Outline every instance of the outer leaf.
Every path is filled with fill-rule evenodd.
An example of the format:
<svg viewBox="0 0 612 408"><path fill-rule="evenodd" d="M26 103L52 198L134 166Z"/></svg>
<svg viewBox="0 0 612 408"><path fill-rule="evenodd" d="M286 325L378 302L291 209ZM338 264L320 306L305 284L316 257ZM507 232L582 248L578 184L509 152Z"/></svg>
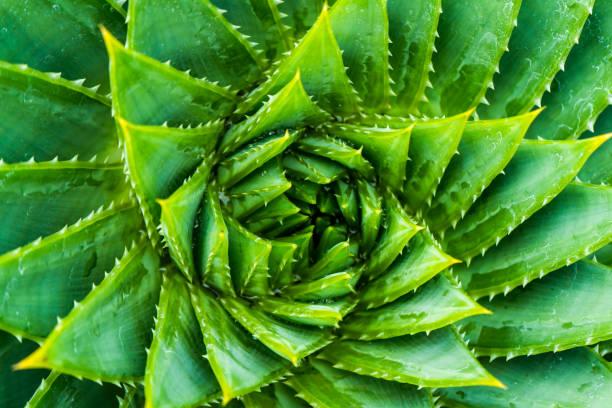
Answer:
<svg viewBox="0 0 612 408"><path fill-rule="evenodd" d="M64 316L72 309L74 301L80 301L91 290L92 284L98 284L113 266L116 257L120 257L125 247L136 237L141 224L137 209L131 205L121 205L93 213L69 227L63 229L41 240L34 241L27 245L0 256L0 288L4 300L0 307L0 327L4 330L36 340L42 340L53 328L59 315Z"/></svg>
<svg viewBox="0 0 612 408"><path fill-rule="evenodd" d="M118 117L119 124L121 128L127 169L133 189L138 199L151 240L156 243L159 239L157 228L161 214L161 208L155 200L168 198L194 170L206 155L212 152L223 128L223 123L219 121L213 122L201 127L190 129L135 125Z"/></svg>
<svg viewBox="0 0 612 408"><path fill-rule="evenodd" d="M282 61L269 80L250 93L247 99L238 106L237 113L242 114L247 113L257 107L266 96L276 93L292 79L299 70L301 74L301 80L308 95L313 96L319 106L338 115L349 115L357 111L357 96L350 83L345 71L340 50L332 32L328 9L324 6L315 24L292 51L288 57ZM320 75L323 71L327 75Z"/></svg>
<svg viewBox="0 0 612 408"><path fill-rule="evenodd" d="M354 407L364 408L369 407L403 407L418 408L433 407L433 402L428 392L406 384L401 384L396 382L380 380L372 377L358 375L334 368L328 363L318 360L312 360L309 368L303 372L289 379L288 384L298 392L297 396L305 400L313 406L329 408Z"/></svg>
<svg viewBox="0 0 612 408"><path fill-rule="evenodd" d="M579 44L573 48L566 62L567 70L559 74L554 82L552 92L543 98L543 105L548 107L530 129L527 136L531 138L540 137L548 139L576 139L585 129L592 128L598 115L610 104L612 88L612 4L607 1L598 1L584 27Z"/></svg>
<svg viewBox="0 0 612 408"><path fill-rule="evenodd" d="M38 161L50 160L57 156L61 160L68 160L77 155L87 160L97 155L110 161L118 161L116 136L108 99L81 85L78 81L74 83L63 79L56 74L47 74L31 69L24 65L14 65L0 61L0 98L3 102L2 107L3 119L0 123L0 158L8 162L26 161L33 157Z"/></svg>
<svg viewBox="0 0 612 408"><path fill-rule="evenodd" d="M21 342L11 334L4 332L0 332L0 403L3 407L10 408L23 408L42 380L48 372L45 370L39 370L13 371L11 366L35 350L37 346L36 343L26 340Z"/></svg>
<svg viewBox="0 0 612 408"><path fill-rule="evenodd" d="M391 69L390 74L392 89L395 94L391 99L392 113L402 116L408 113L413 113L424 95L432 65L431 60L435 48L434 44L436 31L441 8L441 0L389 0L387 4L389 24L390 54L389 60Z"/></svg>
<svg viewBox="0 0 612 408"><path fill-rule="evenodd" d="M467 123L458 148L459 155L454 157L451 161L438 188L432 204L425 216L428 225L432 230L441 232L458 221L482 192L503 169L515 153L527 129L539 111L516 117L497 120L470 122Z"/></svg>
<svg viewBox="0 0 612 408"><path fill-rule="evenodd" d="M211 293L200 287L193 287L191 292L192 302L204 336L204 341L208 354L208 359L222 390L224 405L235 397L247 394L280 378L287 370L289 362L279 357L258 341L236 323L225 311L218 300L214 298Z"/></svg>
<svg viewBox="0 0 612 408"><path fill-rule="evenodd" d="M228 115L232 109L235 96L232 92L203 80L198 79L135 51L126 49L104 28L102 32L110 58L110 72L113 107L116 114L132 123L142 125L160 125L167 121L172 127L179 124L196 125Z"/></svg>
<svg viewBox="0 0 612 408"><path fill-rule="evenodd" d="M344 63L347 67L347 73L361 97L362 103L365 107L374 111L379 111L388 108L388 97L390 92L389 79L389 40L386 1L382 0L338 0L328 14L335 38L342 53Z"/></svg>
<svg viewBox="0 0 612 408"><path fill-rule="evenodd" d="M261 58L250 45L246 37L236 30L208 0L173 0L169 1L145 0L132 0L130 4L127 45L130 48L161 61L171 60L172 65L181 70L189 70L197 77L205 77L211 81L241 89L246 87L260 76L263 63Z"/></svg>
<svg viewBox="0 0 612 408"><path fill-rule="evenodd" d="M65 319L59 322L40 348L15 366L18 369L42 367L51 368L62 372L95 380L115 381L120 380L131 380L143 377L146 357L145 348L151 341L150 331L153 325L154 308L157 303L161 281L158 256L146 241L141 241L127 253L103 282L88 295L81 305L77 305Z"/></svg>
<svg viewBox="0 0 612 408"><path fill-rule="evenodd" d="M509 52L503 55L500 63L499 74L494 78L495 88L488 91L487 96L490 106L484 105L479 106L478 114L483 118L499 118L513 116L525 113L535 105L540 106L542 96L559 70L563 65L574 44L578 42L582 28L588 16L592 11L594 0L556 0L550 1L522 0L517 22L517 28L513 30L509 45Z"/></svg>
<svg viewBox="0 0 612 408"><path fill-rule="evenodd" d="M164 278L160 296L159 306L154 336L148 356L145 374L145 392L148 405L152 407L178 407L200 405L220 397L220 389L213 372L204 355L206 351L199 326L190 301L190 295L182 277L176 273L168 273Z"/></svg>
<svg viewBox="0 0 612 408"><path fill-rule="evenodd" d="M489 311L476 303L462 290L454 286L443 276L439 275L423 286L419 291L412 295L406 295L393 302L379 308L358 312L353 314L343 322L342 329L343 337L364 340L383 339L422 332L440 328L472 315L490 313Z"/></svg>
<svg viewBox="0 0 612 408"><path fill-rule="evenodd" d="M469 0L444 0L442 3L444 12L441 14L438 29L440 40L437 47L439 51L433 55L433 65L436 70L431 77L432 87L426 94L430 102L422 105L421 111L431 116L450 115L458 114L478 105L483 97L507 45L519 11L521 0L492 0L482 3Z"/></svg>
<svg viewBox="0 0 612 408"><path fill-rule="evenodd" d="M501 383L493 377L483 368L455 333L451 329L445 328L433 332L428 336L422 333L414 336L406 336L389 339L363 342L351 340L336 341L324 349L318 356L333 363L334 367L382 379L425 386L444 387L464 385L485 385L503 387Z"/></svg>
<svg viewBox="0 0 612 408"><path fill-rule="evenodd" d="M46 407L69 408L87 408L95 405L96 406L104 407L116 405L116 399L121 390L118 385L104 384L97 384L91 381L80 379L54 371L46 378L42 382L40 386L26 405L29 408L42 408Z"/></svg>
<svg viewBox="0 0 612 408"><path fill-rule="evenodd" d="M377 307L395 300L420 286L431 279L441 271L458 261L442 251L439 246L426 231L420 231L409 242L403 252L387 270L384 274L365 285L359 292L360 306L367 308Z"/></svg>
<svg viewBox="0 0 612 408"><path fill-rule="evenodd" d="M195 265L193 257L193 232L198 210L207 184L211 169L211 159L206 159L198 168L191 178L190 178L167 199L158 199L157 201L161 208L161 233L165 238L169 248L170 255L187 279L191 282L195 277Z"/></svg>
<svg viewBox="0 0 612 408"><path fill-rule="evenodd" d="M450 407L505 408L511 405L532 408L545 406L590 407L605 407L612 397L612 371L609 364L593 352L585 348L578 348L557 354L550 353L538 356L518 358L508 362L500 360L485 365L491 372L508 386L509 390L500 390L488 387L468 387L440 389L439 392L445 405Z"/></svg>
<svg viewBox="0 0 612 408"><path fill-rule="evenodd" d="M576 175L591 153L609 138L604 136L587 139L580 141L556 142L524 140L511 160L504 170L504 174L497 177L454 228L445 234L445 247L448 252L463 259L472 257L492 246L557 195Z"/></svg>
<svg viewBox="0 0 612 408"><path fill-rule="evenodd" d="M568 265L591 253L612 240L612 188L581 184L571 184L549 204L516 229L510 236L482 257L475 258L470 267L458 266L453 271L459 278L464 288L474 297L479 297L508 291L521 284L525 285L530 281L564 265Z"/></svg>
<svg viewBox="0 0 612 408"><path fill-rule="evenodd" d="M461 321L462 329L466 334L465 338L479 355L504 355L508 358L518 355L557 351L598 342L612 338L612 318L609 305L609 288L612 281L612 268L586 261L580 261L549 275L543 280L534 282L524 289L517 289L507 296L483 304L493 312L493 316L480 316Z"/></svg>
<svg viewBox="0 0 612 408"><path fill-rule="evenodd" d="M246 302L236 298L222 298L221 302L227 311L255 337L278 355L290 361L295 365L303 358L324 347L332 341L333 337L330 331L315 327L295 325L269 315L257 306L250 305Z"/></svg>
<svg viewBox="0 0 612 408"><path fill-rule="evenodd" d="M84 78L87 86L101 85L101 92L109 92L108 70L108 59L103 42L98 29L98 24L102 24L123 42L125 38L124 16L106 2L94 0L57 0L52 3L45 0L30 0L26 2L15 0L5 0L0 5L0 60L16 63L26 64L41 71L50 72L61 72L63 77L72 80L80 80Z"/></svg>
<svg viewBox="0 0 612 408"><path fill-rule="evenodd" d="M49 235L85 216L92 211L115 200L120 201L127 198L127 185L123 182L124 176L119 166L76 161L64 162L53 161L41 163L30 162L11 164L0 164L0 212L3 216L0 220L0 254L23 245L40 237Z"/></svg>

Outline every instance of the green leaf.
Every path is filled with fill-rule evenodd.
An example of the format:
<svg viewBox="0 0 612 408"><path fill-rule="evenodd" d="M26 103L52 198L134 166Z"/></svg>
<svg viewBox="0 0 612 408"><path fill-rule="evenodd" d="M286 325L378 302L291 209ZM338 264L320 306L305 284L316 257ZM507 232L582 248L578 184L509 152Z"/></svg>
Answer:
<svg viewBox="0 0 612 408"><path fill-rule="evenodd" d="M612 3L598 0L583 29L579 44L574 47L565 64L567 69L555 77L551 92L545 95L542 102L547 108L533 124L526 137L532 138L541 137L547 139L576 139L584 130L592 128L598 115L609 105L612 97Z"/></svg>
<svg viewBox="0 0 612 408"><path fill-rule="evenodd" d="M397 337L390 339L370 341L341 340L332 343L317 356L334 364L334 367L377 378L429 387L445 387L467 385L485 385L503 387L501 383L488 373L480 364L456 334L449 327L433 331L429 336L423 333L412 336Z"/></svg>
<svg viewBox="0 0 612 408"><path fill-rule="evenodd" d="M355 247L356 245L347 240L336 244L324 253L314 264L303 270L299 271L300 275L306 280L313 280L318 279L324 276L336 273L346 269L358 261Z"/></svg>
<svg viewBox="0 0 612 408"><path fill-rule="evenodd" d="M261 299L258 304L261 309L268 313L275 315L285 320L299 324L317 326L332 326L336 327L346 314L350 312L356 304L356 299L349 296L333 302L317 303L307 303L294 301L281 298L274 298L270 297Z"/></svg>
<svg viewBox="0 0 612 408"><path fill-rule="evenodd" d="M217 174L217 180L221 187L228 188L250 174L256 169L282 153L295 141L300 134L299 130L290 133L288 130L281 136L271 136L248 145L233 155L228 157L219 163L216 168Z"/></svg>
<svg viewBox="0 0 612 408"><path fill-rule="evenodd" d="M426 284L414 294L409 294L379 308L354 313L342 323L342 330L343 338L350 338L364 340L384 339L438 329L470 316L490 312L472 300L464 291L450 283L444 276L438 275Z"/></svg>
<svg viewBox="0 0 612 408"><path fill-rule="evenodd" d="M609 364L595 353L585 348L578 348L561 353L551 353L530 357L523 357L507 362L500 359L484 366L508 386L508 390L504 390L487 387L474 387L448 388L438 390L444 404L450 407L505 408L512 405L532 408L548 406L579 407L605 407L612 398L612 371Z"/></svg>
<svg viewBox="0 0 612 408"><path fill-rule="evenodd" d="M270 291L269 286L268 263L272 245L269 241L258 236L249 231L236 221L230 218L226 218L226 223L228 227L228 243L229 263L233 282L238 292L242 295L260 296L269 294Z"/></svg>
<svg viewBox="0 0 612 408"><path fill-rule="evenodd" d="M603 183L608 185L612 184L612 141L608 140L590 157L582 168L579 174L579 178L586 182L594 184L599 184ZM595 134L606 133L612 132L612 106L608 106L598 118L594 130ZM585 137L584 133L581 138Z"/></svg>
<svg viewBox="0 0 612 408"><path fill-rule="evenodd" d="M423 211L426 202L430 203L432 198L449 163L456 152L467 120L473 111L469 111L452 117L416 122L411 134L409 160L406 164L406 179L400 194L403 203L414 213Z"/></svg>
<svg viewBox="0 0 612 408"><path fill-rule="evenodd" d="M127 172L142 211L149 236L154 243L158 243L159 237L157 230L161 214L161 208L155 200L168 198L183 182L206 156L213 151L217 141L223 129L223 122L217 121L193 129L135 125L118 117L118 122L121 128Z"/></svg>
<svg viewBox="0 0 612 408"><path fill-rule="evenodd" d="M347 224L350 228L357 228L359 224L359 204L357 200L357 193L355 188L342 180L338 180L335 184L336 198L341 212Z"/></svg>
<svg viewBox="0 0 612 408"><path fill-rule="evenodd" d="M348 168L356 171L368 179L372 179L375 174L375 170L369 162L362 155L362 148L358 149L353 148L343 141L339 139L325 135L312 134L308 134L296 141L296 146L302 151L330 159L339 163Z"/></svg>
<svg viewBox="0 0 612 408"><path fill-rule="evenodd" d="M428 408L434 406L429 392L425 390L418 390L413 386L354 374L334 368L328 363L318 360L312 360L309 367L302 372L290 378L287 383L298 392L297 396L305 400L313 406L329 408L354 407L364 408L369 407L389 408L393 407Z"/></svg>
<svg viewBox="0 0 612 408"><path fill-rule="evenodd" d="M226 89L194 77L135 51L124 48L107 30L101 29L110 59L110 75L113 107L116 114L130 122L141 125L161 125L165 122L172 126L183 125L197 125L229 115L233 108L235 95Z"/></svg>
<svg viewBox="0 0 612 408"><path fill-rule="evenodd" d="M295 252L299 248L296 243L280 241L270 241L272 247L271 248L268 265L269 271L270 285L274 288L286 286L292 282L294 278L293 273L293 266L295 258Z"/></svg>
<svg viewBox="0 0 612 408"><path fill-rule="evenodd" d="M31 157L38 161L50 160L57 156L59 160L68 160L78 154L82 160L88 160L97 155L103 160L114 162L119 160L114 123L111 116L110 101L93 90L82 86L79 81L71 82L51 73L47 74L31 69L24 65L13 65L0 60L0 98L3 102L3 119L0 123L0 158L8 162L28 161Z"/></svg>
<svg viewBox="0 0 612 408"><path fill-rule="evenodd" d="M290 323L269 315L262 309L255 305L251 305L245 301L237 298L222 298L221 302L227 311L239 322L256 338L277 354L297 365L299 361L330 343L333 338L330 331L316 327L296 325Z"/></svg>
<svg viewBox="0 0 612 408"><path fill-rule="evenodd" d="M124 182L125 177L119 165L111 165L92 162L80 162L74 161L62 162L56 161L37 163L31 162L8 164L0 163L0 212L3 216L0 220L0 254L16 248L40 237L48 236L63 227L72 224L92 211L115 200L119 202L127 198L127 186Z"/></svg>
<svg viewBox="0 0 612 408"><path fill-rule="evenodd" d="M313 103L303 87L299 70L293 79L286 84L279 92L271 96L256 113L230 128L223 138L219 147L220 151L224 154L234 151L245 143L271 131L297 127L308 124L313 126L324 121L329 118L328 114Z"/></svg>
<svg viewBox="0 0 612 408"><path fill-rule="evenodd" d="M362 274L363 270L363 266L356 266L346 270L346 271L330 274L316 280L294 284L284 289L282 293L290 298L297 300L305 301L336 298L341 297L348 294L355 293L354 284Z"/></svg>
<svg viewBox="0 0 612 408"><path fill-rule="evenodd" d="M235 397L247 394L278 379L286 373L290 363L283 358L278 356L257 340L229 316L225 311L218 300L208 291L198 286L193 286L191 292L191 299L203 334L209 362L222 390L224 405Z"/></svg>
<svg viewBox="0 0 612 408"><path fill-rule="evenodd" d="M56 323L56 318L66 315L73 307L73 303L82 299L91 290L92 284L98 284L113 266L116 257L120 257L126 247L136 237L141 224L137 209L131 204L122 204L117 206L113 204L107 209L102 209L43 239L39 239L0 256L0 290L4 299L0 308L0 328L9 332L39 341L49 334Z"/></svg>
<svg viewBox="0 0 612 408"><path fill-rule="evenodd" d="M148 355L145 373L145 391L147 402L151 407L168 407L201 405L219 397L220 389L209 363L204 357L206 352L198 322L194 313L187 287L181 276L173 271L164 276L160 295L159 306L154 335Z"/></svg>
<svg viewBox="0 0 612 408"><path fill-rule="evenodd" d="M426 231L420 231L409 241L403 252L387 270L379 277L369 282L359 292L360 306L370 309L395 300L424 284L449 266L459 261L446 254Z"/></svg>
<svg viewBox="0 0 612 408"><path fill-rule="evenodd" d="M170 255L185 277L191 282L195 279L195 262L193 256L193 232L198 210L204 194L208 181L212 165L210 159L206 159L191 177L169 197L165 199L158 199L157 203L161 206L161 222L160 227L161 233L164 237L169 248Z"/></svg>
<svg viewBox="0 0 612 408"><path fill-rule="evenodd" d="M63 77L70 80L85 79L85 86L99 85L102 92L107 93L109 89L108 68L108 57L98 27L99 23L103 25L124 42L126 29L123 16L108 3L96 0L57 0L52 3L45 0L31 0L26 4L18 0L5 0L0 5L0 59L12 63L26 64L38 70L48 72L61 72Z"/></svg>
<svg viewBox="0 0 612 408"><path fill-rule="evenodd" d="M401 116L415 112L418 104L424 96L426 87L429 82L429 74L432 69L431 60L435 47L434 43L441 7L441 0L388 0L387 5L389 24L390 54L389 58L391 87L396 96L391 98L391 112Z"/></svg>
<svg viewBox="0 0 612 408"><path fill-rule="evenodd" d="M452 115L460 113L476 106L485 100L483 98L497 68L501 57L506 48L518 14L521 0L492 0L485 2L474 2L470 0L446 0L442 2L444 11L440 16L438 31L440 37L437 43L438 52L433 54L433 64L435 71L431 76L432 88L425 93L430 102L424 102L420 108L422 112L430 116Z"/></svg>
<svg viewBox="0 0 612 408"><path fill-rule="evenodd" d="M336 180L345 176L347 172L345 167L333 161L317 156L301 153L292 152L283 156L282 163L283 167L287 170L290 175L318 184L329 184Z"/></svg>
<svg viewBox="0 0 612 408"><path fill-rule="evenodd" d="M286 15L283 19L283 22L290 32L292 36L295 40L302 38L305 33L312 27L320 14L324 6L324 0L284 0L277 5L280 12ZM329 1L328 4L334 3L333 1Z"/></svg>
<svg viewBox="0 0 612 408"><path fill-rule="evenodd" d="M359 204L361 211L361 237L360 248L363 253L369 253L376 243L382 220L383 213L382 196L378 193L373 185L360 179L356 179L357 189L357 193L359 197Z"/></svg>
<svg viewBox="0 0 612 408"><path fill-rule="evenodd" d="M269 218L284 217L297 214L301 209L297 206L284 194L269 202L266 206L261 208L253 213L248 218L248 222L254 222Z"/></svg>
<svg viewBox="0 0 612 408"><path fill-rule="evenodd" d="M35 350L37 346L36 343L27 340L20 341L12 335L8 333L0 331L0 403L2 407L11 408L23 408L48 372L45 370L36 370L14 371L11 366L19 361Z"/></svg>
<svg viewBox="0 0 612 408"><path fill-rule="evenodd" d="M384 213L386 218L384 228L371 253L366 262L366 274L370 280L374 279L384 273L399 255L410 240L418 231L424 228L417 225L409 218L398 200L391 194L386 194L384 202Z"/></svg>
<svg viewBox="0 0 612 408"><path fill-rule="evenodd" d="M612 281L612 268L586 261L580 261L572 265L550 274L543 279L532 283L526 287L517 289L506 297L501 297L482 304L492 311L494 315L474 317L461 322L461 330L467 335L463 338L476 350L477 355L504 356L510 358L519 355L557 351L595 343L612 338L612 317L609 312L609 288Z"/></svg>
<svg viewBox="0 0 612 408"><path fill-rule="evenodd" d="M565 187L576 175L584 163L592 153L609 138L604 136L576 141L543 141L523 140L509 163L504 169L504 174L497 177L454 228L447 231L445 235L445 249L457 257L464 259L473 257L497 243L504 237L562 191Z"/></svg>
<svg viewBox="0 0 612 408"><path fill-rule="evenodd" d="M239 31L249 37L250 45L259 50L263 51L266 57L273 60L277 58L283 52L290 48L289 39L286 33L286 27L281 26L278 10L275 3L267 0L210 0L231 24Z"/></svg>
<svg viewBox="0 0 612 408"><path fill-rule="evenodd" d="M345 116L352 114L357 110L357 95L351 85L343 64L341 53L332 31L328 9L324 6L317 20L313 26L286 58L281 61L268 80L249 94L246 100L238 106L236 114L245 114L259 106L265 97L276 93L294 78L297 72L301 72L301 80L306 93L314 98L318 105L335 114ZM325 75L320 74L325 71Z"/></svg>
<svg viewBox="0 0 612 408"><path fill-rule="evenodd" d="M92 290L81 304L77 304L67 317L59 322L40 348L16 365L16 369L44 367L54 369L61 372L94 380L115 381L129 381L142 378L144 374L146 359L145 347L150 344L155 307L157 303L161 278L158 256L145 240L142 240L127 253L100 285Z"/></svg>
<svg viewBox="0 0 612 408"><path fill-rule="evenodd" d="M354 125L337 124L335 125L330 125L328 129L329 134L348 141L353 144L363 149L365 158L369 160L374 166L380 178L380 181L388 185L393 189L398 190L404 182L406 175L406 163L408 160L408 151L411 133L413 126L408 126L400 130L371 128Z"/></svg>
<svg viewBox="0 0 612 408"><path fill-rule="evenodd" d="M595 251L612 240L612 188L570 183L553 201L522 224L497 246L489 250L484 257L476 257L469 267L461 265L453 268L453 274L457 276L466 290L475 298L504 292L508 292L519 285L523 285L562 266L570 264Z"/></svg>
<svg viewBox="0 0 612 408"><path fill-rule="evenodd" d="M611 243L604 246L598 250L593 253L593 260L608 266L612 266L612 243Z"/></svg>
<svg viewBox="0 0 612 408"><path fill-rule="evenodd" d="M467 122L458 147L458 155L453 157L438 187L432 203L425 216L429 228L435 231L441 232L457 222L477 199L484 190L503 169L512 158L529 126L539 111L535 111L524 115L505 119L471 122Z"/></svg>
<svg viewBox="0 0 612 408"><path fill-rule="evenodd" d="M513 30L508 47L510 51L501 58L499 69L500 73L493 78L495 88L487 91L487 98L491 106L483 105L479 107L478 113L481 118L499 118L513 116L525 113L535 105L540 106L542 96L549 87L555 76L564 63L574 44L578 42L582 28L596 0L556 0L550 1L522 0L517 22L517 27Z"/></svg>
<svg viewBox="0 0 612 408"><path fill-rule="evenodd" d="M130 4L127 40L127 47L161 61L170 60L172 65L180 70L190 70L193 76L203 77L212 82L218 82L223 86L229 85L237 89L244 89L260 77L264 62L248 42L247 37L242 34L225 19L218 9L207 0L175 0L160 2L153 0L133 0Z"/></svg>
<svg viewBox="0 0 612 408"><path fill-rule="evenodd" d="M286 178L278 160L271 160L259 168L230 189L227 193L228 203L231 207L232 214L236 219L241 219L249 215L272 201L290 189L292 185Z"/></svg>
<svg viewBox="0 0 612 408"><path fill-rule="evenodd" d="M228 230L224 220L217 190L209 184L202 200L202 205L198 225L196 228L196 241L194 253L194 259L196 267L200 274L203 282L217 290L223 294L234 294L234 289L229 265L228 242Z"/></svg>
<svg viewBox="0 0 612 408"><path fill-rule="evenodd" d="M360 102L368 109L374 111L380 111L388 108L388 98L390 94L389 71L389 40L386 1L382 0L338 0L329 12L329 18L334 36L342 53L342 57L347 70L347 74L361 98Z"/></svg>
<svg viewBox="0 0 612 408"><path fill-rule="evenodd" d="M118 385L112 385L107 383L101 384L97 384L91 381L80 379L54 371L48 377L43 380L41 384L27 404L27 408L43 408L47 407L68 408L87 408L92 406L107 407L116 405L118 395L120 394L121 389Z"/></svg>

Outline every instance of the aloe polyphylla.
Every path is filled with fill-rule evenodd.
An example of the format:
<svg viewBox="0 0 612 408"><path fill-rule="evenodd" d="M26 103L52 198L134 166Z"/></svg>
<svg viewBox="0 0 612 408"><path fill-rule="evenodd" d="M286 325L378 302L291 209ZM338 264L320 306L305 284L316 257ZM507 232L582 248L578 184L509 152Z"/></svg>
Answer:
<svg viewBox="0 0 612 408"><path fill-rule="evenodd" d="M2 0L0 11L0 402L3 407L191 407L207 405L241 407L608 407L612 398L612 300L612 133L612 5L607 0L247 0Z"/></svg>

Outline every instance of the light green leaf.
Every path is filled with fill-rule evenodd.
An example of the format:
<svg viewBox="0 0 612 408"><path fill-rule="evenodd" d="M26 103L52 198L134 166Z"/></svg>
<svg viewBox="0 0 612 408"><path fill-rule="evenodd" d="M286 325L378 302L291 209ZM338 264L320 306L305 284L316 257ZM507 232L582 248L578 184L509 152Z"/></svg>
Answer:
<svg viewBox="0 0 612 408"><path fill-rule="evenodd" d="M156 408L201 405L219 397L220 389L209 363L205 358L206 351L199 325L193 310L186 284L180 275L173 270L164 275L161 291L154 335L148 355L145 373L145 392L148 405Z"/></svg>
<svg viewBox="0 0 612 408"><path fill-rule="evenodd" d="M138 235L141 223L137 208L130 204L122 204L97 211L71 225L41 240L37 240L0 256L0 289L3 299L0 309L0 328L9 332L39 341L49 334L56 323L56 318L65 316L74 307L73 302L82 300L91 289L92 285L98 284L113 266L116 257L120 257L124 250Z"/></svg>
<svg viewBox="0 0 612 408"><path fill-rule="evenodd" d="M382 196L378 193L373 185L360 179L356 179L357 189L357 193L359 197L359 204L361 211L361 237L360 248L363 253L369 253L376 243L382 220L383 212Z"/></svg>
<svg viewBox="0 0 612 408"><path fill-rule="evenodd" d="M342 337L364 340L384 339L433 330L446 326L466 317L490 312L475 302L461 289L453 285L442 275L438 275L413 294L409 294L379 308L354 313L342 323Z"/></svg>
<svg viewBox="0 0 612 408"><path fill-rule="evenodd" d="M520 226L498 246L491 249L482 257L475 258L469 267L461 265L453 268L453 274L457 276L466 290L474 297L490 296L503 292L508 292L519 285L523 285L560 267L573 263L612 241L612 188L582 184L571 183L550 203Z"/></svg>
<svg viewBox="0 0 612 408"><path fill-rule="evenodd" d="M339 300L333 302L317 303L307 303L294 301L281 298L274 298L270 297L261 299L258 304L266 312L275 315L285 320L299 324L318 326L333 326L338 327L338 325L345 315L351 311L356 304L356 299L352 297L348 296Z"/></svg>
<svg viewBox="0 0 612 408"><path fill-rule="evenodd" d="M472 407L477 408L506 408L512 405L519 407L536 408L547 406L580 407L606 407L612 398L612 371L609 364L595 353L585 348L578 348L561 353L551 353L530 357L521 357L507 362L501 359L484 366L508 386L508 390L504 390L487 387L474 387L448 388L437 390L445 405L454 408Z"/></svg>
<svg viewBox="0 0 612 408"><path fill-rule="evenodd" d="M426 408L433 407L433 401L428 391L424 390L417 390L416 387L391 381L386 381L366 376L358 375L334 368L329 363L318 360L312 360L309 367L302 372L290 378L287 383L298 392L297 396L305 400L313 406L328 408L356 407L363 408L369 407L388 408Z"/></svg>
<svg viewBox="0 0 612 408"><path fill-rule="evenodd" d="M203 334L209 362L222 390L224 405L235 397L247 394L278 379L286 373L290 365L288 361L278 356L257 340L229 316L215 297L205 289L195 285L191 290L191 299Z"/></svg>
<svg viewBox="0 0 612 408"><path fill-rule="evenodd" d="M327 275L319 279L307 282L294 284L284 289L282 293L290 298L297 300L305 301L336 298L341 297L348 294L355 293L354 284L362 274L363 270L363 266L356 266L345 271Z"/></svg>
<svg viewBox="0 0 612 408"><path fill-rule="evenodd" d="M130 122L141 125L161 125L166 121L171 127L181 124L194 126L229 115L233 108L235 96L232 92L204 80L198 79L158 61L132 50L125 49L107 30L101 29L110 59L110 75L113 107L116 114Z"/></svg>
<svg viewBox="0 0 612 408"><path fill-rule="evenodd" d="M94 380L115 381L129 381L142 378L144 374L146 359L145 347L150 344L155 307L157 303L161 278L158 256L145 240L141 240L122 259L100 285L91 291L81 304L77 304L68 316L59 322L40 348L16 365L16 369L36 368L40 367L49 368L65 373Z"/></svg>
<svg viewBox="0 0 612 408"><path fill-rule="evenodd" d="M333 161L317 156L311 155L304 153L291 152L283 157L282 162L283 167L294 177L303 179L318 184L328 184L345 176L347 172L345 167Z"/></svg>
<svg viewBox="0 0 612 408"><path fill-rule="evenodd" d="M298 40L313 26L324 6L324 0L284 0L277 5L280 12L286 15L282 20L287 28L288 26L293 39ZM332 4L334 1L328 1L328 4Z"/></svg>
<svg viewBox="0 0 612 408"><path fill-rule="evenodd" d="M277 354L297 365L300 360L329 344L333 338L330 331L316 327L296 325L269 315L262 309L238 298L222 298L221 302L227 311L239 322L256 338Z"/></svg>
<svg viewBox="0 0 612 408"><path fill-rule="evenodd" d="M456 334L449 327L433 331L429 336L423 333L412 336L397 337L390 339L371 341L342 340L334 342L323 350L318 356L334 364L334 367L377 378L429 387L445 387L467 385L485 385L503 387L501 383L488 373L480 364Z"/></svg>

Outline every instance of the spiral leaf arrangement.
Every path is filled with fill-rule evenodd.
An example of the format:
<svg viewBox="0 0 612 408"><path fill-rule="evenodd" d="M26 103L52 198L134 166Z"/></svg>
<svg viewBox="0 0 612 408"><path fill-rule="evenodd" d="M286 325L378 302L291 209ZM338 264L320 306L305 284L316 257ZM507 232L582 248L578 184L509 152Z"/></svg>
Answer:
<svg viewBox="0 0 612 408"><path fill-rule="evenodd" d="M612 368L606 358L612 349L612 166L612 110L612 2L608 0L334 0L130 0L4 0L0 5L0 214L0 402L2 406L57 407L182 407L231 405L237 407L606 407L612 399Z"/></svg>

